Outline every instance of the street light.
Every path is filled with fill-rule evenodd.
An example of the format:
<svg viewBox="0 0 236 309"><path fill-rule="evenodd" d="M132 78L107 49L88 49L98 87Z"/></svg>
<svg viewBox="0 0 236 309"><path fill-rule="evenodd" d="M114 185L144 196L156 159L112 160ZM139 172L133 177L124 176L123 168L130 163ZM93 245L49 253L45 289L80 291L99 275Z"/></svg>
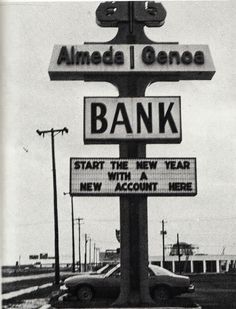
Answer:
<svg viewBox="0 0 236 309"><path fill-rule="evenodd" d="M68 192L69 193L63 192L64 195L70 195L71 199L71 212L72 234L72 272L75 272L75 246L74 229L74 213L73 200L73 196Z"/></svg>

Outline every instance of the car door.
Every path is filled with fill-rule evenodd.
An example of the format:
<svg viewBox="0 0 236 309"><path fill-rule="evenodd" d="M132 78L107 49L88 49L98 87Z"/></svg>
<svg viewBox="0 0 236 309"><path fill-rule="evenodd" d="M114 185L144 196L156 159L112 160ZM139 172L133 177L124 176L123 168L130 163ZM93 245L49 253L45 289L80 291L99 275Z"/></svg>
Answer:
<svg viewBox="0 0 236 309"><path fill-rule="evenodd" d="M148 269L148 275L149 287L151 291L153 287L156 286L157 282L159 281L157 277L153 271L149 268Z"/></svg>
<svg viewBox="0 0 236 309"><path fill-rule="evenodd" d="M120 268L117 268L115 271L109 274L103 278L103 291L105 296L110 297L116 297L119 295L120 287L120 279L121 277Z"/></svg>

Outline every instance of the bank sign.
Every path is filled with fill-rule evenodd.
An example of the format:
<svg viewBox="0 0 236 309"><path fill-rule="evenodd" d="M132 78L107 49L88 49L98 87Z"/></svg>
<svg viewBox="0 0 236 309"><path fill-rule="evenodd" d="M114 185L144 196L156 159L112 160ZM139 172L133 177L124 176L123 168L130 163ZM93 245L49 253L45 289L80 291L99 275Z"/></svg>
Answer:
<svg viewBox="0 0 236 309"><path fill-rule="evenodd" d="M154 81L163 80L167 80L196 79L203 79L207 80L213 77L215 70L209 49L207 45L190 45L168 44L153 44L149 45L139 44L132 45L124 44L85 44L83 45L55 45L53 51L49 67L49 73L51 80L83 80L87 77L104 76L116 74L120 75L129 73L140 73L152 76Z"/></svg>
<svg viewBox="0 0 236 309"><path fill-rule="evenodd" d="M138 97L134 98L112 97L84 97L84 142L96 144L107 143L119 143L130 140L138 142L155 143L180 143L182 138L181 129L181 123L180 97Z"/></svg>
<svg viewBox="0 0 236 309"><path fill-rule="evenodd" d="M70 158L70 194L73 196L94 196L98 195L111 196L115 196L135 194L139 194L153 196L193 196L197 194L196 169L196 158L147 158L131 159L109 158Z"/></svg>

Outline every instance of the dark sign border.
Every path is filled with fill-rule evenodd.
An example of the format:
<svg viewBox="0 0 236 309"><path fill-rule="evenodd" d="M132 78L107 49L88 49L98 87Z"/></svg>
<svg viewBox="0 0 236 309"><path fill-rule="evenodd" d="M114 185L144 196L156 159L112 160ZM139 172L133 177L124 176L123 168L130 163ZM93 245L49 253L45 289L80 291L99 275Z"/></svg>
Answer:
<svg viewBox="0 0 236 309"><path fill-rule="evenodd" d="M83 111L84 115L83 120L83 136L84 144L117 144L125 142L129 142L131 141L149 144L180 144L182 141L182 129L181 108L181 96L151 96L139 97L135 97L135 99L144 99L148 98L152 99L163 98L178 98L179 100L179 108L180 130L180 137L178 138L133 138L135 137L127 138L128 137L122 138L110 138L104 139L86 138L85 133L86 124L85 117L85 100L88 99L94 98L117 99L130 99L130 97L120 97L110 96L106 97L102 96L87 96L89 97L84 97L84 102Z"/></svg>

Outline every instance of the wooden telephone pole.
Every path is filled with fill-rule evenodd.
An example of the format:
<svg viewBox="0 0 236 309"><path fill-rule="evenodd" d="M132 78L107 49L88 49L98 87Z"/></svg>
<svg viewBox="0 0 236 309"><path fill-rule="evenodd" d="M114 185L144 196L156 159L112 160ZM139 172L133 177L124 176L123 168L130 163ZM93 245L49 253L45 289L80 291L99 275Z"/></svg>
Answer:
<svg viewBox="0 0 236 309"><path fill-rule="evenodd" d="M60 280L60 275L59 254L59 242L58 223L58 219L57 198L57 192L56 173L55 152L55 148L54 139L55 135L59 134L60 132L63 136L63 133L68 133L68 129L65 127L62 129L54 129L41 131L39 130L36 131L39 135L44 137L45 134L51 134L51 138L52 158L52 162L53 182L53 186L54 206L54 239L55 259L55 284L59 286Z"/></svg>

